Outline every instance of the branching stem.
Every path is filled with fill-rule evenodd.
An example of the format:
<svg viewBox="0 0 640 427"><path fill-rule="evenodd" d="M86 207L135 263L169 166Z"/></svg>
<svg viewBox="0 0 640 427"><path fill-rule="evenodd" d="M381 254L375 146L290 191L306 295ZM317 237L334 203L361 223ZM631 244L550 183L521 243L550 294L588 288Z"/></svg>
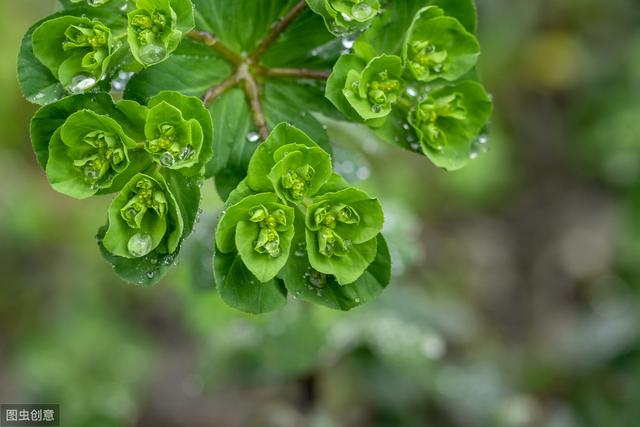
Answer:
<svg viewBox="0 0 640 427"><path fill-rule="evenodd" d="M306 78L320 80L327 80L331 73L328 71L323 71L301 68L261 68L260 72L263 75L271 77L290 78Z"/></svg>
<svg viewBox="0 0 640 427"><path fill-rule="evenodd" d="M258 84L250 72L247 64L244 64L239 67L237 74L238 81L243 81L243 89L249 101L255 126L262 140L266 140L269 134L263 109L260 100L260 92Z"/></svg>
<svg viewBox="0 0 640 427"><path fill-rule="evenodd" d="M283 78L305 78L321 80L327 80L330 72L299 68L269 68L259 66L260 60L264 54L275 41L307 7L306 0L300 0L290 11L274 24L269 32L262 40L254 51L248 56L238 54L227 47L213 35L205 31L193 30L187 35L193 39L199 41L214 49L223 57L235 66L235 71L225 81L210 88L202 98L207 106L231 88L240 83L250 105L255 126L262 140L266 140L269 134L265 116L260 99L260 88L252 71L258 75Z"/></svg>
<svg viewBox="0 0 640 427"><path fill-rule="evenodd" d="M193 39L201 42L214 49L222 56L230 62L236 66L243 62L242 56L233 51L227 47L222 43L214 36L208 32L196 30L193 30L188 33L189 37Z"/></svg>
<svg viewBox="0 0 640 427"><path fill-rule="evenodd" d="M257 63L262 56L279 36L280 34L284 32L299 15L307 8L307 4L305 0L300 0L296 5L273 26L271 30L260 43L253 53L250 56L253 61Z"/></svg>
<svg viewBox="0 0 640 427"><path fill-rule="evenodd" d="M238 82L238 78L237 73L235 73L218 85L211 87L202 98L204 103L208 106L214 100L223 94L232 87Z"/></svg>

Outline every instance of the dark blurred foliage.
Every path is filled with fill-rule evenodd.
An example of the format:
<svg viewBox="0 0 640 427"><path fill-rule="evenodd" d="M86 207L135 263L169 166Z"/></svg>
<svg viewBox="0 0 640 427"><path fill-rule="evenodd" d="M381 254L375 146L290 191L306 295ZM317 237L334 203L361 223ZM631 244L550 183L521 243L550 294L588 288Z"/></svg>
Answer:
<svg viewBox="0 0 640 427"><path fill-rule="evenodd" d="M223 305L212 287L210 267L211 232L220 202L209 184L204 219L175 273L154 289L140 289L121 283L100 258L92 235L105 219L106 200L76 202L52 191L35 163L28 141L28 119L35 109L21 100L15 81L14 60L21 36L32 22L55 9L52 1L0 2L0 77L2 134L0 152L0 402L59 402L65 426L379 427L636 427L640 421L640 13L637 0L479 0L483 75L497 102L488 150L466 169L449 175L430 166L425 159L379 144L360 128L328 122L340 171L381 197L388 215L386 227L395 263L394 283L379 300L347 314L297 302L272 315L252 318Z"/></svg>

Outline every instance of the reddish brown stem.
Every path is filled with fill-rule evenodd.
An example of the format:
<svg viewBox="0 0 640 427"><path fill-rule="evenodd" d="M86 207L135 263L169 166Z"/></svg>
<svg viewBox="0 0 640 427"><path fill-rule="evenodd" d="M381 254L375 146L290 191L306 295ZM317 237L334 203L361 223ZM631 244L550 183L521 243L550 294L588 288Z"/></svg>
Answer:
<svg viewBox="0 0 640 427"><path fill-rule="evenodd" d="M306 0L300 0L292 9L277 22L251 55L251 59L256 63L273 43L281 33L285 31L292 22L306 9L307 5Z"/></svg>
<svg viewBox="0 0 640 427"><path fill-rule="evenodd" d="M254 123L262 140L266 140L269 134L263 109L260 100L260 91L257 83L249 71L249 68L245 63L239 67L237 74L239 80L243 80L243 89L249 101Z"/></svg>
<svg viewBox="0 0 640 427"><path fill-rule="evenodd" d="M238 54L227 47L222 43L214 36L208 32L196 30L193 30L188 33L189 37L193 39L201 42L214 49L222 56L226 59L233 64L238 65L243 61L243 58Z"/></svg>
<svg viewBox="0 0 640 427"><path fill-rule="evenodd" d="M302 68L262 68L261 73L266 76L272 77L289 78L304 78L322 80L327 80L331 73L328 71L324 71L314 70Z"/></svg>
<svg viewBox="0 0 640 427"><path fill-rule="evenodd" d="M235 73L218 85L211 87L205 94L202 99L205 105L209 105L214 100L223 94L229 89L235 85L238 81L238 77L236 73Z"/></svg>

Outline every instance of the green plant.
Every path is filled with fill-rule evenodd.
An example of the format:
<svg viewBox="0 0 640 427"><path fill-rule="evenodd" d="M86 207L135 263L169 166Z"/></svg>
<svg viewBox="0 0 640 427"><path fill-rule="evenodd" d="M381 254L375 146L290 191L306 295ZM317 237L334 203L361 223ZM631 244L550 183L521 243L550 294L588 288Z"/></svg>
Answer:
<svg viewBox="0 0 640 427"><path fill-rule="evenodd" d="M214 276L221 297L232 306L255 314L270 311L286 303L287 294L344 311L373 299L390 283L390 254L381 233L384 217L379 201L356 188L333 170L330 141L321 120L325 117L362 124L374 130L380 140L426 155L435 165L451 171L463 167L474 154L491 114L491 102L474 70L480 49L475 37L476 15L472 0L236 0L86 0L61 0L63 10L35 24L25 35L18 60L19 81L25 98L42 106L31 122L33 149L54 190L76 198L118 193L108 210L108 223L97 233L101 252L123 279L142 285L153 285L169 270L199 216L202 181L215 177L215 185L225 204L215 235Z"/></svg>

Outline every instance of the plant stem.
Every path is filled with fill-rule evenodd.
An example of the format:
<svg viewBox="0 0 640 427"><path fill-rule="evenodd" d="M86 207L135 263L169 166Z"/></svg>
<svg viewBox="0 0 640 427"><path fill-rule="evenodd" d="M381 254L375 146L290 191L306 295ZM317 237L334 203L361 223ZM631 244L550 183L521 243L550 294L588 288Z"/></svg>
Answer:
<svg viewBox="0 0 640 427"><path fill-rule="evenodd" d="M238 74L234 73L224 81L217 85L210 88L205 94L202 99L205 105L209 106L211 102L223 94L229 89L238 83Z"/></svg>
<svg viewBox="0 0 640 427"><path fill-rule="evenodd" d="M260 92L258 84L250 72L247 64L242 64L238 69L237 75L238 81L243 81L243 89L249 101L255 126L262 140L266 140L269 135L269 130L268 130L264 113L260 100Z"/></svg>
<svg viewBox="0 0 640 427"><path fill-rule="evenodd" d="M314 70L302 68L262 68L260 71L263 75L271 77L292 78L305 78L321 80L327 80L331 73L328 71L324 71Z"/></svg>
<svg viewBox="0 0 640 427"><path fill-rule="evenodd" d="M307 5L306 0L300 0L292 9L277 22L261 42L254 52L250 56L253 61L257 63L258 61L280 34L285 31L294 20L306 9Z"/></svg>
<svg viewBox="0 0 640 427"><path fill-rule="evenodd" d="M238 65L243 62L243 58L237 53L233 51L220 42L218 39L208 32L196 30L191 30L187 35L193 39L201 42L214 49L215 50L228 61L235 65Z"/></svg>

